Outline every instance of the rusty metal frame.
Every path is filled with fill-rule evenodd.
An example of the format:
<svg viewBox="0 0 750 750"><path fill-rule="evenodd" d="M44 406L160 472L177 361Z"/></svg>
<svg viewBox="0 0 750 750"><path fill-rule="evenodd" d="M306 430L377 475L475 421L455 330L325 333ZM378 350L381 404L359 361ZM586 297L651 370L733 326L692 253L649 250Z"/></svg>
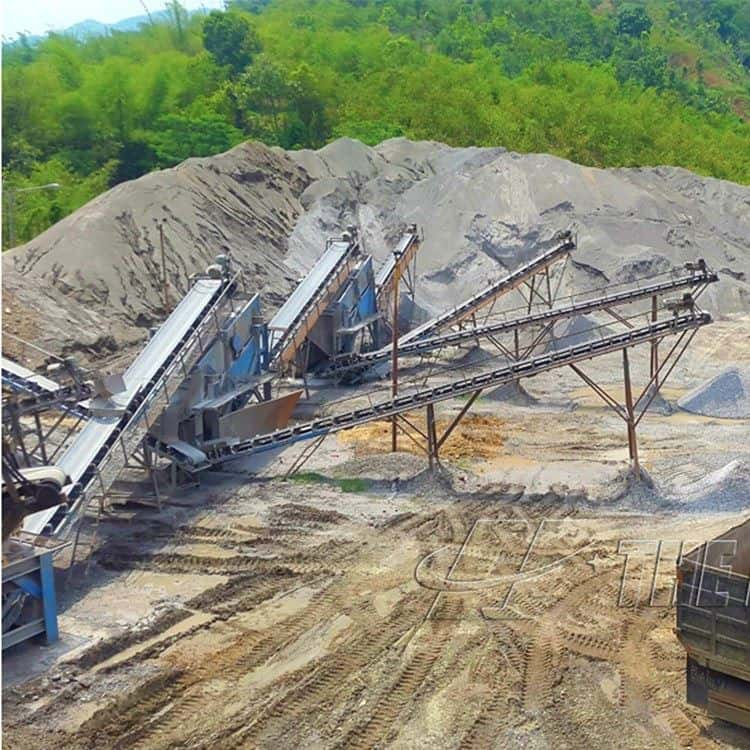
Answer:
<svg viewBox="0 0 750 750"><path fill-rule="evenodd" d="M624 404L621 403L575 364L568 365L581 379L588 386L627 424L627 431L629 454L635 477L639 479L641 474L637 440L637 428L651 404L659 392L659 388L668 378L694 338L698 329L684 330L654 371L654 349L652 344L651 355L651 364L652 370L648 381L638 396L634 400L628 347L622 348L623 358ZM658 346L659 340L655 340Z"/></svg>

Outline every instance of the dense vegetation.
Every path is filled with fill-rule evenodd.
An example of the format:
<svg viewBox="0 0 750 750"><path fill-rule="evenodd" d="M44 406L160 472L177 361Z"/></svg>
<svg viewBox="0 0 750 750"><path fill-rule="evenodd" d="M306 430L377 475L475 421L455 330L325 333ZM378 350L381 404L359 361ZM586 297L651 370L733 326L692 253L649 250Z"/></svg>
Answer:
<svg viewBox="0 0 750 750"><path fill-rule="evenodd" d="M3 173L6 190L59 182L60 189L26 192L13 200L16 240L25 241L109 186L192 156L218 153L250 137L289 148L318 146L346 134L372 144L395 135L439 140L456 145L500 145L523 152L548 152L596 166L674 164L719 177L750 184L750 3L744 0L648 0L639 3L586 0L241 0L228 3L227 12L188 15L177 2L168 3L169 21L82 41L54 34L34 46L22 40L3 49Z"/></svg>

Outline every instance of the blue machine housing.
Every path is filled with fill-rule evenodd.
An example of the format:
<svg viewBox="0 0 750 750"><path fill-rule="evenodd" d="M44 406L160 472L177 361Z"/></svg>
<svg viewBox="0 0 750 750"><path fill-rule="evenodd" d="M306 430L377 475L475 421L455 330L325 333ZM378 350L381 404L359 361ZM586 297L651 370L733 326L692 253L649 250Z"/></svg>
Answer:
<svg viewBox="0 0 750 750"><path fill-rule="evenodd" d="M349 278L334 303L328 307L308 335L309 351L306 355L308 370L339 356L366 348L378 340L378 327L381 317L377 307L376 289L372 257L366 256Z"/></svg>
<svg viewBox="0 0 750 750"><path fill-rule="evenodd" d="M268 332L261 316L260 296L255 294L240 310L229 317L220 328L220 333L210 343L205 353L174 395L153 432L154 436L167 443L181 441L195 446L205 439L218 437L217 419L222 416L246 405L263 382L265 364L268 359Z"/></svg>

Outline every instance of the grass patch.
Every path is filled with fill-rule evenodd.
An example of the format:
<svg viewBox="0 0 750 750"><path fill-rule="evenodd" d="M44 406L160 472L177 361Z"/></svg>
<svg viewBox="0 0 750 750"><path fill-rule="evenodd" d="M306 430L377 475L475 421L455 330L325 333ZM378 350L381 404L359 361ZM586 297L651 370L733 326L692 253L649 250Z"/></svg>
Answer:
<svg viewBox="0 0 750 750"><path fill-rule="evenodd" d="M291 481L299 483L328 483L329 481L326 477L319 473L315 472L301 472L293 474L289 477Z"/></svg>
<svg viewBox="0 0 750 750"><path fill-rule="evenodd" d="M350 493L356 493L365 492L368 487L368 481L358 478L345 478L335 479L327 477L317 472L301 472L292 475L289 479L294 482L304 484L326 484L337 487L343 492Z"/></svg>
<svg viewBox="0 0 750 750"><path fill-rule="evenodd" d="M336 481L341 490L348 493L357 493L366 491L368 484L365 480L358 478L344 478Z"/></svg>

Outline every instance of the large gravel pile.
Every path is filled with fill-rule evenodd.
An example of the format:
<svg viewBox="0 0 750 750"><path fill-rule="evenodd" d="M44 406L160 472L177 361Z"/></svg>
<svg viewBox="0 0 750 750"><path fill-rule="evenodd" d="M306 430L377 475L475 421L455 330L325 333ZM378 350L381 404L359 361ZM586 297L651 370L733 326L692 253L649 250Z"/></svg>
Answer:
<svg viewBox="0 0 750 750"><path fill-rule="evenodd" d="M424 229L425 241L418 260L418 303L430 313L447 308L536 254L541 244L560 229L574 228L580 245L561 291L565 294L625 282L640 276L669 271L696 257L703 257L722 274L722 283L704 294L705 307L719 313L747 310L750 296L750 188L672 168L599 170L546 155L520 155L497 148L450 148L441 144L393 139L373 148L342 138L318 151L286 152L248 143L220 156L190 160L173 169L155 173L110 190L29 243L3 255L4 329L58 352L85 344L91 355L145 338L147 328L163 315L159 280L160 256L156 219L167 218L166 249L173 306L190 273L203 269L216 253L229 253L246 272L251 289L264 293L267 306L274 306L323 250L325 239L353 223L361 228L366 250L383 261L404 225L415 221Z"/></svg>
<svg viewBox="0 0 750 750"><path fill-rule="evenodd" d="M718 375L679 399L678 404L684 410L702 415L735 419L750 418L750 369L742 369L733 367L725 370Z"/></svg>

